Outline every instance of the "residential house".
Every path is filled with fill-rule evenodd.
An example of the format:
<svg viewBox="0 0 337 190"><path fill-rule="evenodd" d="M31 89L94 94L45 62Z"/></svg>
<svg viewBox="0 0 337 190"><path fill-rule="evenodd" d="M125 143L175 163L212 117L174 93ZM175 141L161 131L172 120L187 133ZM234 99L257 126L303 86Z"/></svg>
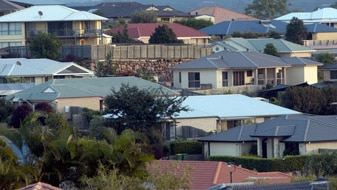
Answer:
<svg viewBox="0 0 337 190"><path fill-rule="evenodd" d="M337 64L327 64L329 65L325 65L318 68L318 70L322 71L323 73L323 80L326 81L336 82L337 80Z"/></svg>
<svg viewBox="0 0 337 190"><path fill-rule="evenodd" d="M167 25L175 33L178 40L182 40L185 44L204 45L204 46L208 44L208 41L211 37L204 33L189 27L176 23L136 23L134 24L128 24L127 27L129 34L130 38L147 44L148 43L151 36L155 31L156 28L162 25ZM107 31L104 32L107 34L113 34L111 33L117 34L118 32L122 32L124 29L124 25L117 27Z"/></svg>
<svg viewBox="0 0 337 190"><path fill-rule="evenodd" d="M56 0L8 0L14 3L27 8L27 7L43 5L61 5L65 6L66 4L66 3Z"/></svg>
<svg viewBox="0 0 337 190"><path fill-rule="evenodd" d="M177 10L170 6L146 5L136 2L128 1L130 2L105 2L92 6L83 6L73 7L74 9L86 11L91 12L97 12L101 13L105 17L109 19L109 23L117 25L121 23L118 22L122 19L127 23L129 23L133 14L138 11L146 11L153 12L157 17L158 22L172 23L175 21L189 18L190 14Z"/></svg>
<svg viewBox="0 0 337 190"><path fill-rule="evenodd" d="M2 16L6 14L7 14L23 9L24 7L18 5L7 0L0 0L0 16Z"/></svg>
<svg viewBox="0 0 337 190"><path fill-rule="evenodd" d="M72 106L75 110L78 108L88 108L94 110L104 110L104 98L112 93L112 88L118 91L118 90L123 84L131 86L137 86L140 90L162 89L162 92L169 95L179 95L179 93L163 86L137 77L103 77L101 78L85 78L63 79L54 79L25 90L6 96L6 100L15 103L27 103L33 106L40 102L47 102L54 106L57 111L64 114L68 117L71 117Z"/></svg>
<svg viewBox="0 0 337 190"><path fill-rule="evenodd" d="M13 58L8 58L4 59L0 59L0 84L7 83L27 83L40 84L53 79L61 79L80 78L95 77L94 72L79 65L73 62L60 62L48 59L41 58L41 59L14 58Z"/></svg>
<svg viewBox="0 0 337 190"><path fill-rule="evenodd" d="M102 29L102 22L108 19L91 13L83 11L79 11L60 5L44 5L40 6L34 6L11 13L0 17L0 26L1 30L0 41L0 48L11 46L28 46L30 41L31 40L36 37L39 32L55 34L64 45L95 45L107 43L111 41L111 37L107 40L103 38Z"/></svg>
<svg viewBox="0 0 337 190"><path fill-rule="evenodd" d="M337 131L336 115L325 116L298 114L300 115L293 114L295 115L284 115L261 123L249 125L243 125L229 129L229 130L205 137L199 139L200 142L203 142L205 156L225 155L236 156L241 156L250 152L252 147L256 146L257 150L256 154L261 157L268 158L282 157L290 153L302 155L319 153L323 151L336 151L337 139L336 135Z"/></svg>
<svg viewBox="0 0 337 190"><path fill-rule="evenodd" d="M257 20L259 19L246 15L242 14L238 12L233 11L219 6L205 6L197 9L192 10L189 12L191 16L194 16L194 18L199 19L208 20L206 21L211 21L215 24L217 24L224 21L239 20Z"/></svg>
<svg viewBox="0 0 337 190"><path fill-rule="evenodd" d="M150 172L170 173L178 176L182 176L184 172L190 171L189 179L191 178L190 189L195 190L205 190L215 185L224 183L228 185L237 185L241 183L243 184L250 185L254 184L254 182L260 183L262 182L266 184L282 184L291 182L291 175L279 172L258 172L246 169L239 166L233 166L229 167L230 165L224 162L212 161L186 161L164 160L156 160L147 165L147 170ZM230 183L232 179L232 184Z"/></svg>
<svg viewBox="0 0 337 190"><path fill-rule="evenodd" d="M313 53L317 50L312 49L283 39L265 38L257 38L247 39L240 37L235 38L228 38L224 40L215 42L211 45L213 52L226 51L253 51L261 53L264 53L264 49L265 49L267 44L273 44L276 49L279 56L282 57L296 57L311 58Z"/></svg>
<svg viewBox="0 0 337 190"><path fill-rule="evenodd" d="M201 58L190 61L171 67L173 71L173 86L182 89L188 89L201 92L204 90L210 91L209 89L216 91L229 91L237 93L244 91L256 92L267 85L275 86L279 84L286 84L295 85L300 83L307 82L310 84L317 82L317 67L320 63L307 59L295 57L277 57L252 51L240 52L232 52L222 51Z"/></svg>
<svg viewBox="0 0 337 190"><path fill-rule="evenodd" d="M166 139L173 140L181 138L185 139L188 138L197 138L206 134L206 133L223 131L247 123L260 123L272 118L282 115L293 114L299 114L299 112L292 110L263 101L257 98L254 98L239 94L230 94L226 95L210 95L188 96L184 101L182 105L188 107L190 111L183 111L174 116L175 121L171 127L170 132L165 134Z"/></svg>

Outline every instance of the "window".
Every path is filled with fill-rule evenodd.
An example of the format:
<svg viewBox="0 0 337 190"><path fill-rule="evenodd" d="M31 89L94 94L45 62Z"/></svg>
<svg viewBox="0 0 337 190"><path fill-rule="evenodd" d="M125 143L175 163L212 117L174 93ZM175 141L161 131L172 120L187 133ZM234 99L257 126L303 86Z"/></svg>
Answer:
<svg viewBox="0 0 337 190"><path fill-rule="evenodd" d="M58 36L72 36L72 23L70 22L49 22L48 25L48 33L52 34L56 34Z"/></svg>
<svg viewBox="0 0 337 190"><path fill-rule="evenodd" d="M335 71L330 71L330 79L337 79L337 70L333 70Z"/></svg>
<svg viewBox="0 0 337 190"><path fill-rule="evenodd" d="M0 23L0 35L21 35L22 33L21 23Z"/></svg>
<svg viewBox="0 0 337 190"><path fill-rule="evenodd" d="M181 72L179 72L179 83L181 83Z"/></svg>
<svg viewBox="0 0 337 190"><path fill-rule="evenodd" d="M233 85L235 86L244 85L244 71L237 71L233 72Z"/></svg>
<svg viewBox="0 0 337 190"><path fill-rule="evenodd" d="M188 87L191 88L200 88L200 73L198 72L189 72L188 75Z"/></svg>
<svg viewBox="0 0 337 190"><path fill-rule="evenodd" d="M253 76L252 73L253 73L252 70L248 70L247 73L247 77L252 77Z"/></svg>
<svg viewBox="0 0 337 190"><path fill-rule="evenodd" d="M9 47L18 46L22 46L22 43L20 42L0 42L0 50L2 48Z"/></svg>
<svg viewBox="0 0 337 190"><path fill-rule="evenodd" d="M222 86L224 87L228 86L228 72L224 71L223 73L222 71Z"/></svg>

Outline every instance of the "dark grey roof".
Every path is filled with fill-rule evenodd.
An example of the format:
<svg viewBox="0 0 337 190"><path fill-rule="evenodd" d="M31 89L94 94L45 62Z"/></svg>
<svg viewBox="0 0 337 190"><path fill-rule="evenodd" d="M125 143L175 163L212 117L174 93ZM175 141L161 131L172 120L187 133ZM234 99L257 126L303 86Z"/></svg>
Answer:
<svg viewBox="0 0 337 190"><path fill-rule="evenodd" d="M4 11L8 12L6 11L10 12L20 10L24 8L25 7L22 7L16 4L6 0L0 0L0 12L6 12Z"/></svg>
<svg viewBox="0 0 337 190"><path fill-rule="evenodd" d="M243 142L254 141L256 140L249 135L253 134L256 129L256 125L243 125L245 126L240 126L229 129L226 131L221 132L213 135L200 138L199 141L222 142Z"/></svg>
<svg viewBox="0 0 337 190"><path fill-rule="evenodd" d="M223 132L202 138L201 137L200 141L232 142L239 137L244 136L248 141L247 133L251 132L250 136L253 137L283 137L283 142L314 142L333 141L337 141L337 116L333 115L326 116L310 115L299 114L297 115L292 115L280 116L274 119L268 120L255 126L244 126L236 127L239 129L233 128ZM253 128L256 131L252 131ZM250 141L254 139L252 137ZM242 140L235 140L240 141Z"/></svg>
<svg viewBox="0 0 337 190"><path fill-rule="evenodd" d="M257 68L280 67L288 67L291 65L284 62L281 58L269 55L251 51L249 52L230 52L222 51L204 57L180 64L171 68L171 69L175 70L179 69L210 69L241 68L239 69L245 68L250 69Z"/></svg>
<svg viewBox="0 0 337 190"><path fill-rule="evenodd" d="M324 187L321 189L325 189L326 187L325 183L324 185L317 186L319 185L313 185L312 182L294 182L296 183L277 184L261 184L247 185L243 185L237 186L233 185L232 188L234 190L311 190L316 188L311 188L314 187Z"/></svg>
<svg viewBox="0 0 337 190"><path fill-rule="evenodd" d="M311 84L311 86L319 88L327 87L328 86L337 87L337 82L335 81L322 81L324 82L314 83L316 84Z"/></svg>
<svg viewBox="0 0 337 190"><path fill-rule="evenodd" d="M317 68L320 70L337 70L337 63L333 64L328 64Z"/></svg>
<svg viewBox="0 0 337 190"><path fill-rule="evenodd" d="M281 59L286 63L294 66L311 65L322 65L324 64L313 60L299 57L281 57Z"/></svg>

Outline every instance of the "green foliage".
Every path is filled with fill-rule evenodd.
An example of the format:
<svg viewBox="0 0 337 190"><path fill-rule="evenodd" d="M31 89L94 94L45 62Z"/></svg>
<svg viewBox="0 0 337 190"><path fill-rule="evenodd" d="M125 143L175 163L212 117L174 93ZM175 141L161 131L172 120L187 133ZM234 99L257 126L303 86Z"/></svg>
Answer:
<svg viewBox="0 0 337 190"><path fill-rule="evenodd" d="M157 27L154 32L150 37L149 42L151 44L159 44L176 43L183 43L182 41L177 39L176 35L171 28L164 24Z"/></svg>
<svg viewBox="0 0 337 190"><path fill-rule="evenodd" d="M157 16L155 12L153 11L139 10L141 11L137 11L133 13L130 17L131 19L131 23L156 23L157 21Z"/></svg>
<svg viewBox="0 0 337 190"><path fill-rule="evenodd" d="M307 29L304 24L303 21L295 17L293 17L290 22L287 26L286 28L286 32L285 36L288 41L298 44L303 44L303 40L306 40L308 35L307 30Z"/></svg>
<svg viewBox="0 0 337 190"><path fill-rule="evenodd" d="M187 19L175 21L175 23L181 24L195 29L198 30L199 30L206 27L213 25L214 24L210 21L204 20L205 19L200 19L190 18L192 19Z"/></svg>
<svg viewBox="0 0 337 190"><path fill-rule="evenodd" d="M29 45L29 48L31 53L34 58L46 58L56 60L59 58L59 51L62 44L61 43L58 39L55 34L49 34L40 32L37 36L37 37L32 39Z"/></svg>
<svg viewBox="0 0 337 190"><path fill-rule="evenodd" d="M117 33L110 33L108 32L107 34L112 36L112 43L134 43L135 41L134 39L130 38L128 29L127 24L124 24L124 27L121 33L119 30Z"/></svg>
<svg viewBox="0 0 337 190"><path fill-rule="evenodd" d="M281 37L280 33L276 32L272 30L270 31L268 31L267 35L269 38L280 39L281 39Z"/></svg>
<svg viewBox="0 0 337 190"><path fill-rule="evenodd" d="M15 128L19 128L21 124L26 117L27 116L32 112L32 107L26 104L23 104L21 105L15 109L11 118L11 120L9 124Z"/></svg>
<svg viewBox="0 0 337 190"><path fill-rule="evenodd" d="M279 56L278 53L277 49L276 48L272 43L269 43L265 45L264 52L266 54L275 56Z"/></svg>
<svg viewBox="0 0 337 190"><path fill-rule="evenodd" d="M254 32L248 31L243 33L239 31L237 31L233 33L232 36L233 37L238 37L247 38L245 39L253 38L266 37L266 34L252 33Z"/></svg>
<svg viewBox="0 0 337 190"><path fill-rule="evenodd" d="M322 88L317 88L309 86L307 87L292 87L287 89L281 98L281 105L288 108L304 113L316 114L321 115L327 115L336 114L337 109L335 105L330 104L337 101L337 88L330 86Z"/></svg>
<svg viewBox="0 0 337 190"><path fill-rule="evenodd" d="M157 82L154 77L146 72L142 69L138 69L135 76L152 82Z"/></svg>
<svg viewBox="0 0 337 190"><path fill-rule="evenodd" d="M5 99L0 99L0 122L3 122L9 120L10 114L11 116L14 110L14 107L5 101Z"/></svg>
<svg viewBox="0 0 337 190"><path fill-rule="evenodd" d="M116 74L116 68L112 63L111 58L112 60L112 55L110 51L106 56L105 61L106 62L98 62L95 68L95 75L98 77L104 77L111 76Z"/></svg>
<svg viewBox="0 0 337 190"><path fill-rule="evenodd" d="M283 15L287 13L288 11L287 4L287 0L253 0L253 1L250 5L249 3L245 9L245 14L250 15L256 18L263 19L272 19L279 15Z"/></svg>
<svg viewBox="0 0 337 190"><path fill-rule="evenodd" d="M324 63L324 65L332 64L336 62L336 60L334 54L333 54L329 52L322 52L318 54L315 58L315 60L319 62Z"/></svg>
<svg viewBox="0 0 337 190"><path fill-rule="evenodd" d="M169 151L171 155L180 154L178 153L195 154L202 154L202 143L197 141L175 141L169 143Z"/></svg>

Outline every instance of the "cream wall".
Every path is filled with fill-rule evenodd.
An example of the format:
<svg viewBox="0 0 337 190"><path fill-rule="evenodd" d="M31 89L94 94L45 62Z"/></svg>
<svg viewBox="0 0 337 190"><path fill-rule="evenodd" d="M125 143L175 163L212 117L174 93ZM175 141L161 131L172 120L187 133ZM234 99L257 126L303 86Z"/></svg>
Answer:
<svg viewBox="0 0 337 190"><path fill-rule="evenodd" d="M174 87L181 88L188 88L188 73L191 72L199 72L200 74L200 84L208 84L208 83L212 84L212 88L215 88L217 85L217 81L216 76L217 78L216 71L214 70L195 70L183 71L175 70L173 73L173 83ZM181 83L179 83L179 72L181 72Z"/></svg>
<svg viewBox="0 0 337 190"><path fill-rule="evenodd" d="M318 82L318 70L316 65L314 66L308 66L304 67L304 81L305 81L309 84L313 84Z"/></svg>
<svg viewBox="0 0 337 190"><path fill-rule="evenodd" d="M182 126L189 126L206 131L207 132L218 130L218 129L220 126L218 128L218 122L217 124L218 119L214 117L212 118L198 118L180 119L176 119L176 132L177 136L181 136L182 134Z"/></svg>
<svg viewBox="0 0 337 190"><path fill-rule="evenodd" d="M55 100L56 103L57 101L57 111L61 113L64 113L65 111L65 107L67 106L72 107L70 106L81 107L85 107L94 110L100 110L100 103L101 97L85 97L83 98L63 98L65 99L60 98Z"/></svg>
<svg viewBox="0 0 337 190"><path fill-rule="evenodd" d="M289 85L296 85L305 82L304 69L302 66L298 67L292 66L294 67L286 68L286 84Z"/></svg>
<svg viewBox="0 0 337 190"><path fill-rule="evenodd" d="M23 45L25 45L25 27L24 23L21 23L21 35L0 35L0 42L19 42Z"/></svg>
<svg viewBox="0 0 337 190"><path fill-rule="evenodd" d="M235 143L215 142L209 142L209 147L208 144L208 142L204 142L203 148L205 157L210 156L224 156L222 155L231 156L241 156L245 154L249 153L250 149L253 144L254 143ZM211 149L209 151L208 147Z"/></svg>
<svg viewBox="0 0 337 190"><path fill-rule="evenodd" d="M310 143L306 143L305 146L305 154L314 154L319 153L319 149L337 149L337 142L316 142L312 143L312 142Z"/></svg>
<svg viewBox="0 0 337 190"><path fill-rule="evenodd" d="M335 39L336 41L337 37L337 33L333 32L327 33L329 32L323 33L323 32L321 33L316 33L312 34L312 40L331 40Z"/></svg>
<svg viewBox="0 0 337 190"><path fill-rule="evenodd" d="M278 54L282 57L297 57L308 58L312 57L312 52L292 52L288 53L280 53Z"/></svg>

